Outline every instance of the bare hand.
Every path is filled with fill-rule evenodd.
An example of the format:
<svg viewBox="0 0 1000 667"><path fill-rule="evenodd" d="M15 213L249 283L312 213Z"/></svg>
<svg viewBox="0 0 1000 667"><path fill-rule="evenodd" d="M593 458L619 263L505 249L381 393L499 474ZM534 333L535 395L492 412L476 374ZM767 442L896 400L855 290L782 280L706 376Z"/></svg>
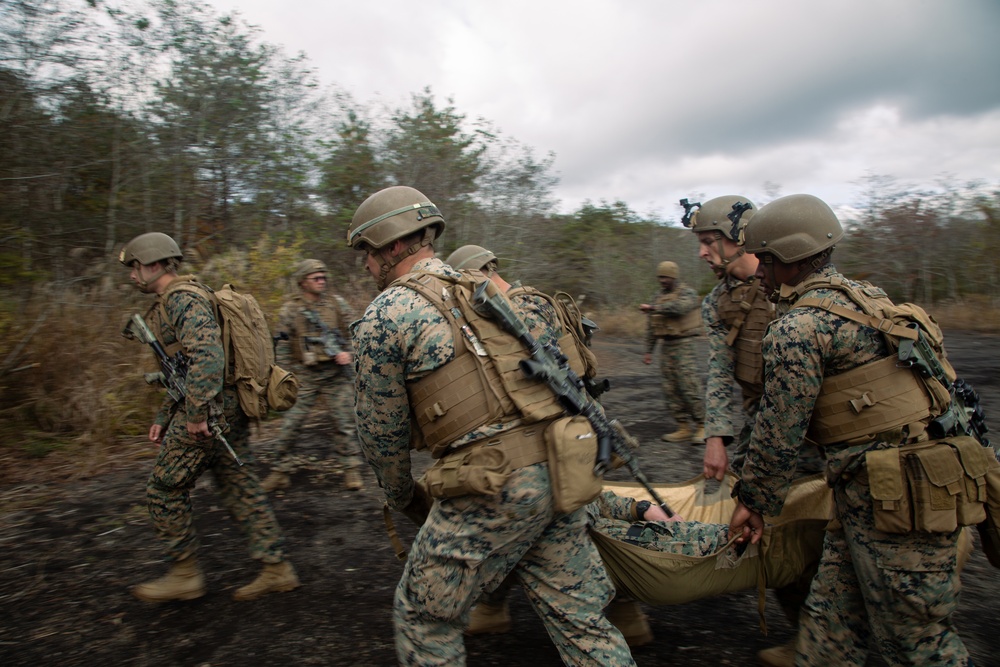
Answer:
<svg viewBox="0 0 1000 667"><path fill-rule="evenodd" d="M187 422L187 432L197 440L204 439L212 437L212 434L209 428L208 428L207 420L197 423Z"/></svg>
<svg viewBox="0 0 1000 667"><path fill-rule="evenodd" d="M352 354L349 352L344 351L336 354L334 358L336 364L344 366L348 365L353 363Z"/></svg>
<svg viewBox="0 0 1000 667"><path fill-rule="evenodd" d="M652 311L653 307L649 304L640 304L639 309L643 312L647 313L651 311Z"/></svg>
<svg viewBox="0 0 1000 667"><path fill-rule="evenodd" d="M158 445L162 444L163 434L164 429L162 425L157 424L153 424L150 428L148 434L148 439L152 442Z"/></svg>
<svg viewBox="0 0 1000 667"><path fill-rule="evenodd" d="M643 518L644 521L675 522L685 520L679 514L675 514L672 516L668 516L664 510L659 506L654 504L649 507L644 513Z"/></svg>
<svg viewBox="0 0 1000 667"><path fill-rule="evenodd" d="M728 466L728 458L725 446L722 438L714 436L706 439L706 448L703 461L703 473L706 479L710 479L723 480Z"/></svg>
<svg viewBox="0 0 1000 667"><path fill-rule="evenodd" d="M736 542L741 544L746 542L748 538L751 544L757 544L762 537L764 525L763 517L759 514L746 507L743 503L738 501L729 525L730 537L737 536Z"/></svg>
<svg viewBox="0 0 1000 667"><path fill-rule="evenodd" d="M652 360L652 356L650 353L646 353L643 358L643 363L647 365L651 364Z"/></svg>

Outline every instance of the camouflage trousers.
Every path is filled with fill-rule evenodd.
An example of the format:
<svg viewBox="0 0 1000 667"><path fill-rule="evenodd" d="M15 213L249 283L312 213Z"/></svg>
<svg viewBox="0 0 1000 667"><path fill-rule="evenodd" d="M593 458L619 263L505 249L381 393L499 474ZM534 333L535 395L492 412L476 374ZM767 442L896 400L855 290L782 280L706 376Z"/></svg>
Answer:
<svg viewBox="0 0 1000 667"><path fill-rule="evenodd" d="M168 559L175 561L194 555L199 547L199 537L193 524L192 490L203 473L211 472L222 502L248 539L251 557L266 563L276 563L282 560L283 536L267 497L253 471L253 458L249 445L249 424L245 414L229 419L230 429L225 437L245 465L240 467L222 444L216 441L195 440L188 434L183 418L172 419L147 484L147 507L157 535L165 543Z"/></svg>
<svg viewBox="0 0 1000 667"><path fill-rule="evenodd" d="M622 635L604 617L603 610L612 598L613 586L586 531L587 516L583 507L570 515L554 513L547 464L538 464L515 470L501 492L494 496L467 496L435 501L427 521L417 533L395 594L394 619L397 655L400 665L465 665L464 631L471 608L483 591L494 591L512 571L567 665L624 666L635 665Z"/></svg>
<svg viewBox="0 0 1000 667"><path fill-rule="evenodd" d="M660 348L660 365L664 395L668 412L679 423L690 421L698 425L703 424L705 418L704 395L701 378L702 370L698 365L697 348L697 336L662 341Z"/></svg>
<svg viewBox="0 0 1000 667"><path fill-rule="evenodd" d="M865 665L871 637L888 665L932 665L944 667L969 665L969 656L950 618L958 603L960 582L957 570L957 543L959 531L949 534L915 532L907 534L888 534L875 529L870 491L864 474L862 478L839 484L834 490L836 514L842 526L827 532L820 564L802 613L797 643L796 666Z"/></svg>
<svg viewBox="0 0 1000 667"><path fill-rule="evenodd" d="M295 468L290 459L291 446L303 429L307 417L320 398L324 399L326 411L334 426L333 451L339 462L345 468L353 468L362 465L359 442L356 434L354 404L354 383L341 367L332 362L328 362L296 372L300 382L298 396L295 405L284 413L283 423L275 448L276 461L273 469L290 474Z"/></svg>

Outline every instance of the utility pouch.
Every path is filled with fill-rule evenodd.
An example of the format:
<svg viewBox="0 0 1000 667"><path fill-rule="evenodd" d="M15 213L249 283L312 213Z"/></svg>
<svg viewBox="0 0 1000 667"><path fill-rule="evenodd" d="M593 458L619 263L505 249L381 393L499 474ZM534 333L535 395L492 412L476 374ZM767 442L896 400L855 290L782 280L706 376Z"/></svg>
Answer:
<svg viewBox="0 0 1000 667"><path fill-rule="evenodd" d="M977 525L981 541L981 546L991 565L1000 569L1000 464L994 456L989 457L987 472L985 476L986 499L985 503L986 519ZM993 453L992 448L983 448L989 454Z"/></svg>
<svg viewBox="0 0 1000 667"><path fill-rule="evenodd" d="M461 450L441 458L430 468L426 471L421 482L432 498L451 498L469 495L494 495L500 492L512 473L512 468L509 458L503 450L497 447L483 446L473 446L465 450Z"/></svg>
<svg viewBox="0 0 1000 667"><path fill-rule="evenodd" d="M908 484L901 467L901 455L897 448L866 452L866 464L869 480L870 491L873 502L873 512L876 529L888 533L909 533L913 530L911 504Z"/></svg>
<svg viewBox="0 0 1000 667"><path fill-rule="evenodd" d="M289 409L296 403L299 385L298 380L294 374L276 365L271 365L266 394L269 407L276 411L284 411Z"/></svg>
<svg viewBox="0 0 1000 667"><path fill-rule="evenodd" d="M868 452L866 458L876 529L891 533L906 533L912 531L936 533L952 533L960 526L988 524L989 473L995 471L997 518L1000 519L1000 464L995 468L990 464L996 462L990 451L968 435L938 441L924 442L897 448Z"/></svg>
<svg viewBox="0 0 1000 667"><path fill-rule="evenodd" d="M593 474L597 455L598 438L589 420L581 416L558 418L546 428L544 435L548 456L549 470L555 510L560 513L570 513L595 499L602 490L603 480Z"/></svg>

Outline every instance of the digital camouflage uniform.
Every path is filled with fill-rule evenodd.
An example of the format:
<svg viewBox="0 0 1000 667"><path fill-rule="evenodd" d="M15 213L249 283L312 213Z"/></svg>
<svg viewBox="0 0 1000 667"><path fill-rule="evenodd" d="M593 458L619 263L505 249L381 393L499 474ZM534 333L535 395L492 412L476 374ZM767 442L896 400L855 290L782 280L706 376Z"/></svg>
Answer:
<svg viewBox="0 0 1000 667"><path fill-rule="evenodd" d="M697 355L697 336L701 334L701 328L678 336L658 336L654 329L654 316L659 315L669 318L679 318L700 307L700 302L696 290L678 281L671 292L660 292L651 300L652 309L649 314L646 339L646 352L652 355L658 340L662 340L660 352L660 366L664 395L668 411L679 424L691 422L699 426L703 424L705 415L704 398Z"/></svg>
<svg viewBox="0 0 1000 667"><path fill-rule="evenodd" d="M154 421L165 428L165 435L147 485L147 505L157 534L165 542L168 559L178 561L194 555L200 543L193 521L191 492L202 473L211 472L223 503L248 538L251 557L266 563L282 562L283 537L271 507L253 471L253 457L249 444L249 421L239 404L235 387L223 386L224 358L221 336L211 305L203 296L180 290L167 294L164 300L165 321L155 305L146 316L150 327L166 347L179 341L190 361L186 379L187 398L177 406L168 396ZM241 468L217 439L196 440L188 434L186 424L204 422L209 417L209 405L221 391L224 414L230 428L226 437L235 452L245 463ZM174 282L190 279L178 276Z"/></svg>
<svg viewBox="0 0 1000 667"><path fill-rule="evenodd" d="M285 303L280 311L278 331L286 333L290 339L279 341L277 346L276 363L283 368L294 372L300 383L296 404L285 413L281 430L275 447L276 461L274 469L286 474L295 469L290 457L290 449L303 428L306 418L321 396L334 425L333 449L343 469L348 470L361 466L360 450L355 427L354 404L354 384L351 372L353 365L343 366L336 363L320 341L323 335L319 326L309 320L318 318L329 330L339 330L347 346L336 351L351 352L349 325L353 317L346 301L337 295L320 294L318 300L311 302L298 293Z"/></svg>
<svg viewBox="0 0 1000 667"><path fill-rule="evenodd" d="M754 277L742 282L728 273L702 301L701 313L708 339L709 352L706 388L705 421L705 437L721 437L727 446L735 439L736 444L730 460L730 468L738 475L745 456L763 388L763 366L760 343L764 330L758 331L760 323L774 319L774 306L759 290L759 283ZM820 472L825 468L822 456L816 445L806 444L800 450L797 475L802 476ZM734 416L738 413L734 401L736 385L740 387L742 394L742 429L736 436ZM735 320L725 313L744 313L736 340L730 338ZM751 374L751 369L760 367L759 377L752 380L745 376ZM749 313L739 306L749 304ZM737 365L742 365L742 371L738 373ZM758 290L752 295L748 290Z"/></svg>
<svg viewBox="0 0 1000 667"><path fill-rule="evenodd" d="M465 665L462 634L471 608L483 591L495 589L512 570L532 605L544 623L563 660L568 665L634 665L622 635L601 614L614 589L586 532L587 515L584 507L570 514L555 514L546 462L515 469L500 493L492 496L468 495L436 501L414 541L395 595L394 620L398 660L405 665ZM353 328L358 364L356 408L361 446L392 508L403 509L413 500L414 488L410 456L411 413L406 386L452 360L456 356L451 326L436 307L408 287L392 284L373 301ZM558 324L554 311L524 313L526 322L541 343L553 337ZM519 426L516 421L479 428L453 441L453 447ZM457 273L438 259L419 260L410 270L457 277Z"/></svg>
<svg viewBox="0 0 1000 667"><path fill-rule="evenodd" d="M958 530L951 534L924 533L890 534L875 530L864 455L867 451L898 445L876 440L859 444L837 443L823 447L827 458L827 479L833 488L837 526L827 532L818 573L813 581L800 624L797 666L865 665L870 638L889 665L968 665L968 654L952 623L951 615L957 606L960 584L956 568ZM790 310L792 302L778 303L779 318L771 325L764 340L765 389L736 494L746 507L765 516L778 514L794 472L800 446L804 439L824 377L833 376L891 355L880 332L815 307ZM822 288L807 292L810 298L826 298L846 309L860 310L850 298L839 290ZM841 277L830 264L816 271L810 278Z"/></svg>

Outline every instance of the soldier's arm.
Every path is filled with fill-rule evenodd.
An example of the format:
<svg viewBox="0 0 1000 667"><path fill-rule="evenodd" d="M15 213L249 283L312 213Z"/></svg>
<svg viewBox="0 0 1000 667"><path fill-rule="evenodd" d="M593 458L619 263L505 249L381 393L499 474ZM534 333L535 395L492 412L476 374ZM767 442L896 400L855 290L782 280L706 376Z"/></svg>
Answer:
<svg viewBox="0 0 1000 667"><path fill-rule="evenodd" d="M653 304L653 311L660 314L671 317L678 317L684 315L693 310L700 307L701 302L696 291L692 288L687 286L679 286L677 298L660 304Z"/></svg>
<svg viewBox="0 0 1000 667"><path fill-rule="evenodd" d="M296 373L301 373L303 368L299 360L293 356L293 338L300 335L296 328L295 307L295 301L289 301L284 303L280 311L277 329L277 333L284 333L289 337L285 340L278 340L275 347L275 363L283 368Z"/></svg>
<svg viewBox="0 0 1000 667"><path fill-rule="evenodd" d="M821 321L806 309L788 315L773 323L764 339L765 380L764 393L754 424L751 440L743 467L738 492L739 499L749 510L764 515L775 515L779 513L795 470L799 450L804 440L815 403L820 391L825 368L824 349L820 341L830 337Z"/></svg>
<svg viewBox="0 0 1000 667"><path fill-rule="evenodd" d="M189 359L189 365L186 380L186 422L193 423L205 422L208 417L208 404L223 388L225 359L220 328L216 321L211 304L201 296L190 292L178 291L170 295L165 303L167 315L178 339Z"/></svg>
<svg viewBox="0 0 1000 667"><path fill-rule="evenodd" d="M414 490L409 451L410 411L405 383L406 355L403 338L395 321L373 302L353 327L354 350L357 360L355 403L358 433L363 452L384 491L388 504L396 510L408 505L412 499Z"/></svg>
<svg viewBox="0 0 1000 667"><path fill-rule="evenodd" d="M735 349L725 343L728 332L723 322L719 320L718 309L717 292L713 290L703 301L701 313L707 333L709 353L705 398L706 417L705 426L706 437L722 437L726 445L734 438L734 428L733 424L735 375L736 370Z"/></svg>

